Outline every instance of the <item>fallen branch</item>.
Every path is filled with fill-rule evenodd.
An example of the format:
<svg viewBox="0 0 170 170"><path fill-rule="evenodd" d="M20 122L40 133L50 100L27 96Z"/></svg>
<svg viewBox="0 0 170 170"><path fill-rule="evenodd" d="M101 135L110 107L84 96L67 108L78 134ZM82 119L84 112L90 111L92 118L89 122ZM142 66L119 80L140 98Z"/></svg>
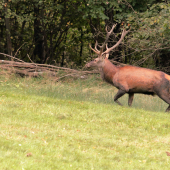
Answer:
<svg viewBox="0 0 170 170"><path fill-rule="evenodd" d="M10 55L4 53L0 53L2 55L15 59L21 62L25 62L24 61Z"/></svg>
<svg viewBox="0 0 170 170"><path fill-rule="evenodd" d="M56 77L56 81L57 81L63 78L71 76L77 77L81 77L88 74L97 74L100 72L96 70L92 71L81 71L73 69L61 67L45 64L40 64L24 62L21 60L20 62L16 61L2 60L0 60L0 66L1 70L8 70L9 72L18 74L21 76L25 76L36 77L43 76L41 77L48 75L48 77ZM59 76L58 72L59 70L63 70L65 75Z"/></svg>

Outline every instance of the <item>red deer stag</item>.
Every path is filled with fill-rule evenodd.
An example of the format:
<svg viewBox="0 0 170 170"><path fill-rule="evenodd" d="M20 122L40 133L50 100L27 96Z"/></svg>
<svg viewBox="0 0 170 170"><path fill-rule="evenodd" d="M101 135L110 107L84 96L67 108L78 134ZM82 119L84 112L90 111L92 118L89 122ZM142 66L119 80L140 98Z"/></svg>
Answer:
<svg viewBox="0 0 170 170"><path fill-rule="evenodd" d="M140 93L150 95L157 95L168 104L169 104L168 109L167 107L166 112L170 111L170 76L164 73L164 72L133 66L129 65L121 67L118 67L114 65L108 60L109 54L111 51L119 45L125 36L129 31L123 30L121 37L117 43L113 46L109 48L107 46L107 42L111 33L112 33L116 25L113 25L113 26L109 32L108 31L106 26L106 30L107 33L105 41L100 47L100 50L97 49L98 44L96 40L95 48L93 49L90 44L90 48L99 56L97 58L90 62L86 64L85 68L90 67L96 67L100 69L102 79L116 87L118 90L117 94L114 97L114 101L120 105L123 105L117 100L121 97L126 93L130 94L129 95L128 101L128 105L131 106L134 97L134 93ZM106 51L102 52L105 47L106 45Z"/></svg>

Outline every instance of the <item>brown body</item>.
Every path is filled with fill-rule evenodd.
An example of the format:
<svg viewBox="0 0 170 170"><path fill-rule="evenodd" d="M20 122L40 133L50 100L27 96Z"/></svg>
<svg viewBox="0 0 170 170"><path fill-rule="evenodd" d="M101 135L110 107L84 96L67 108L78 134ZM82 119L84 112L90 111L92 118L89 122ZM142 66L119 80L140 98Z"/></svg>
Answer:
<svg viewBox="0 0 170 170"><path fill-rule="evenodd" d="M87 64L86 63L86 67L98 67L101 73L102 79L116 87L118 89L119 89L117 94L115 95L114 100L116 102L121 105L121 103L117 100L126 93L130 94L129 95L129 98L128 103L130 107L133 101L134 93L139 93L151 95L157 95L167 103L170 104L170 76L166 74L163 72L144 68L127 65L128 66L118 67L114 65L106 58L104 60L100 61L99 65L99 61L95 61L96 59ZM170 111L170 106L169 106L166 111Z"/></svg>
<svg viewBox="0 0 170 170"><path fill-rule="evenodd" d="M123 30L121 37L117 43L113 46L109 48L107 46L108 39L116 25L113 25L109 33L106 26L106 31L107 33L105 41L102 46L99 46L100 50L97 49L98 44L97 41L94 50L90 45L90 47L98 56L97 58L87 64L86 63L86 67L96 67L100 69L101 75L103 79L104 80L109 83L116 87L118 89L118 93L114 96L114 101L121 105L121 103L117 100L126 93L130 94L129 95L128 103L130 107L133 101L134 93L139 93L151 95L157 95L169 105L166 111L170 111L170 76L164 73L164 72L143 68L139 67L131 66L118 67L114 65L108 60L109 54L111 51L119 45L125 36L130 30L126 31L127 30ZM102 52L105 47L106 45L106 51Z"/></svg>

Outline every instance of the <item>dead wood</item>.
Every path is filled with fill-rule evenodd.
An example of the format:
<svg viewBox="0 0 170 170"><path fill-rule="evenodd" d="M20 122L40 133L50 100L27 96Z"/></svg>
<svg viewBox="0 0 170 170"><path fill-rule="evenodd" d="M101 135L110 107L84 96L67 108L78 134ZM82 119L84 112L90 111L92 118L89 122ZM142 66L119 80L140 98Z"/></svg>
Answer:
<svg viewBox="0 0 170 170"><path fill-rule="evenodd" d="M31 63L25 62L21 60L14 61L6 60L0 60L0 69L2 70L6 70L12 73L18 74L23 77L23 76L36 77L40 77L48 76L49 78L52 77L57 81L63 78L68 77L83 77L84 75L91 74L97 74L100 72L98 71L85 71L72 69L68 68L60 67L52 65L44 64ZM63 71L62 75L57 73L59 73L59 70L63 70ZM0 54L2 54L1 52ZM8 54L7 56L9 56Z"/></svg>

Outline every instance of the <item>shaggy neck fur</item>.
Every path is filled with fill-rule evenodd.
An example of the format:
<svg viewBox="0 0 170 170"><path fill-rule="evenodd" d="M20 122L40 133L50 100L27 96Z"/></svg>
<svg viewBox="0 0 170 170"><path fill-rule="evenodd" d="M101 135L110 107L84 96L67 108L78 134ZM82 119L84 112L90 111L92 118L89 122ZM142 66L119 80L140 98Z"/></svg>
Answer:
<svg viewBox="0 0 170 170"><path fill-rule="evenodd" d="M112 84L112 81L114 76L118 69L118 67L114 65L106 58L105 58L104 62L106 62L102 65L104 66L100 68L101 75L102 79L106 81L107 82Z"/></svg>

